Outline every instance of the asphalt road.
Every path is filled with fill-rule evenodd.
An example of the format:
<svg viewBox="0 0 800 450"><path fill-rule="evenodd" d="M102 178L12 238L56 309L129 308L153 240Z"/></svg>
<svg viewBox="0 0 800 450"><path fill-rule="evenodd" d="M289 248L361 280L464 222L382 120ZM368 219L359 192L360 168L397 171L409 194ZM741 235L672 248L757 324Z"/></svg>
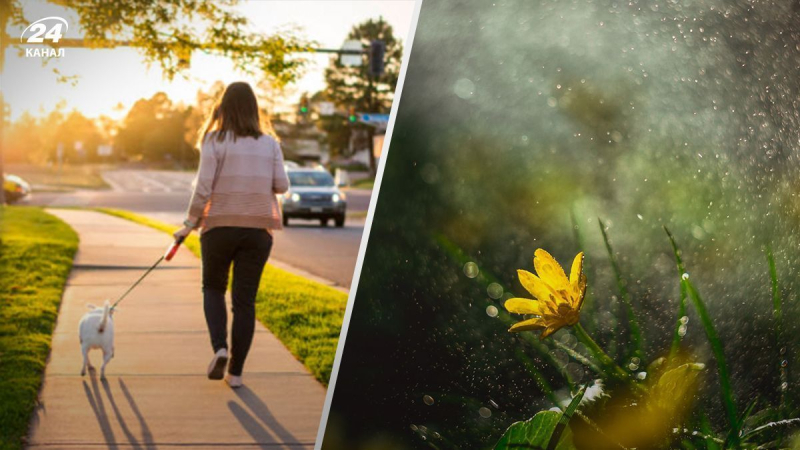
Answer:
<svg viewBox="0 0 800 450"><path fill-rule="evenodd" d="M65 193L34 192L26 202L32 205L51 206L106 207L124 209L170 223L179 224L183 221L191 192L191 183L195 174L187 172L143 170L116 170L103 173L108 184L112 186L112 190L98 191L81 190ZM347 219L344 228L320 227L318 221L291 220L289 227L276 235L271 259L332 282L336 285L349 289L364 227L364 218ZM370 202L371 191L359 190L346 190L349 213L366 211Z"/></svg>

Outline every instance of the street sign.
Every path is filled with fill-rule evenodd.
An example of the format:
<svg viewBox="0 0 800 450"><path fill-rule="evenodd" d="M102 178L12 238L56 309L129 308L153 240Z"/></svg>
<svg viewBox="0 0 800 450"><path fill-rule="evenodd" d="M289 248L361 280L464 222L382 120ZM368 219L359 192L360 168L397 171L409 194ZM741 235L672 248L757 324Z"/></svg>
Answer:
<svg viewBox="0 0 800 450"><path fill-rule="evenodd" d="M322 101L324 102L318 102L317 105L319 112L320 116L331 116L335 114L335 107L333 102Z"/></svg>
<svg viewBox="0 0 800 450"><path fill-rule="evenodd" d="M360 122L371 125L382 126L388 125L389 118L389 114L360 113L358 116Z"/></svg>
<svg viewBox="0 0 800 450"><path fill-rule="evenodd" d="M361 54L340 54L340 63L345 66L358 67L362 65L363 59ZM348 40L343 43L341 50L350 51L363 51L363 47L361 42L357 40Z"/></svg>

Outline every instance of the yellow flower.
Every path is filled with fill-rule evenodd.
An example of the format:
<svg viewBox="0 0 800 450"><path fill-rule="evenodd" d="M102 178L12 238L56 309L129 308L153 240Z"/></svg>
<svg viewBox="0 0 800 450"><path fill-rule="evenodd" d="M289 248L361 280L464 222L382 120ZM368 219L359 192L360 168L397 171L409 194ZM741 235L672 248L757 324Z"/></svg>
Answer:
<svg viewBox="0 0 800 450"><path fill-rule="evenodd" d="M578 253L573 262L569 279L560 265L549 253L542 249L536 249L533 263L538 276L525 270L518 270L518 274L521 284L536 300L524 298L513 298L506 301L504 306L511 313L535 315L536 317L516 323L508 330L512 332L542 330L540 338L544 339L562 327L575 325L578 321L586 290L586 277L583 273L583 253Z"/></svg>

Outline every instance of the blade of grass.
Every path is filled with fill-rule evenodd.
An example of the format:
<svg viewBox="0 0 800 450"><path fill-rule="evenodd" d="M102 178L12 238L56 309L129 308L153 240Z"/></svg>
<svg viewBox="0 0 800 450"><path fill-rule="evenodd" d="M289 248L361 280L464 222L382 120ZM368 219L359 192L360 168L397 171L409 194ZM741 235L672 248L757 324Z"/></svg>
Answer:
<svg viewBox="0 0 800 450"><path fill-rule="evenodd" d="M771 246L767 244L765 251L767 257L769 268L771 283L773 310L773 317L775 321L775 344L778 351L779 386L778 385L779 393L778 418L785 418L786 406L786 391L789 377L788 370L788 360L784 364L785 352L785 348L783 343L782 302L779 286L775 261ZM778 445L782 444L784 437L782 429L778 436Z"/></svg>
<svg viewBox="0 0 800 450"><path fill-rule="evenodd" d="M549 440L547 450L555 450L560 439L570 420L577 409L583 397L586 390L586 385L583 385L573 398L570 403L561 416L558 423Z"/></svg>
<svg viewBox="0 0 800 450"><path fill-rule="evenodd" d="M596 373L602 375L603 373L602 369L593 362L575 350L571 348L562 342L557 340L553 340L554 344L559 348L564 351L570 356L585 366L589 368Z"/></svg>
<svg viewBox="0 0 800 450"><path fill-rule="evenodd" d="M598 222L613 271L615 275L616 284L620 295L620 298L624 304L626 310L630 337L631 339L632 349L629 349L630 356L636 357L642 360L644 343L640 327L633 308L631 300L616 257L610 244L604 223L598 217Z"/></svg>
<svg viewBox="0 0 800 450"><path fill-rule="evenodd" d="M782 331L783 327L782 318L782 301L780 293L775 261L771 246L767 245L765 251L767 257L769 268L771 282L773 311L773 317L775 321L775 343L778 350L778 363L780 378L779 392L780 396L779 410L779 417L782 418L785 411L786 395L786 391L782 386L788 386L788 363L784 365L784 350Z"/></svg>
<svg viewBox="0 0 800 450"><path fill-rule="evenodd" d="M679 279L681 280L680 285L680 296L678 312L670 352L670 359L674 358L677 354L680 348L682 337L679 331L682 324L682 319L686 314L687 289L683 281L683 276L686 272L679 250L674 240L670 239L674 254L675 254ZM668 234L670 232L665 228Z"/></svg>
<svg viewBox="0 0 800 450"><path fill-rule="evenodd" d="M686 275L681 275L681 282L685 287L699 316L716 361L721 389L722 400L726 413L731 432L728 436L728 443L734 447L738 444L739 438L738 433L732 431L737 428L738 416L731 385L729 373L722 343L717 333L710 315L700 294ZM665 225L664 229L670 240L681 273L686 274L681 257L681 252L672 234Z"/></svg>

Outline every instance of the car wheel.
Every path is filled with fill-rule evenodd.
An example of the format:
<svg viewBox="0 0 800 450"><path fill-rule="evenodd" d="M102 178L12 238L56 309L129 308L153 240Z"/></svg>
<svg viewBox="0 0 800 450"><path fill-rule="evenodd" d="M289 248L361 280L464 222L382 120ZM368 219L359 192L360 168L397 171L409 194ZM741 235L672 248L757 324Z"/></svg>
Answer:
<svg viewBox="0 0 800 450"><path fill-rule="evenodd" d="M335 225L340 228L344 226L345 220L345 216L343 215L339 216L338 215L335 219Z"/></svg>
<svg viewBox="0 0 800 450"><path fill-rule="evenodd" d="M325 227L327 226L328 220L327 218L321 218L320 220L319 218L320 224L320 226Z"/></svg>
<svg viewBox="0 0 800 450"><path fill-rule="evenodd" d="M286 215L284 215L282 219L283 226L285 226L285 227L289 225L289 217Z"/></svg>

